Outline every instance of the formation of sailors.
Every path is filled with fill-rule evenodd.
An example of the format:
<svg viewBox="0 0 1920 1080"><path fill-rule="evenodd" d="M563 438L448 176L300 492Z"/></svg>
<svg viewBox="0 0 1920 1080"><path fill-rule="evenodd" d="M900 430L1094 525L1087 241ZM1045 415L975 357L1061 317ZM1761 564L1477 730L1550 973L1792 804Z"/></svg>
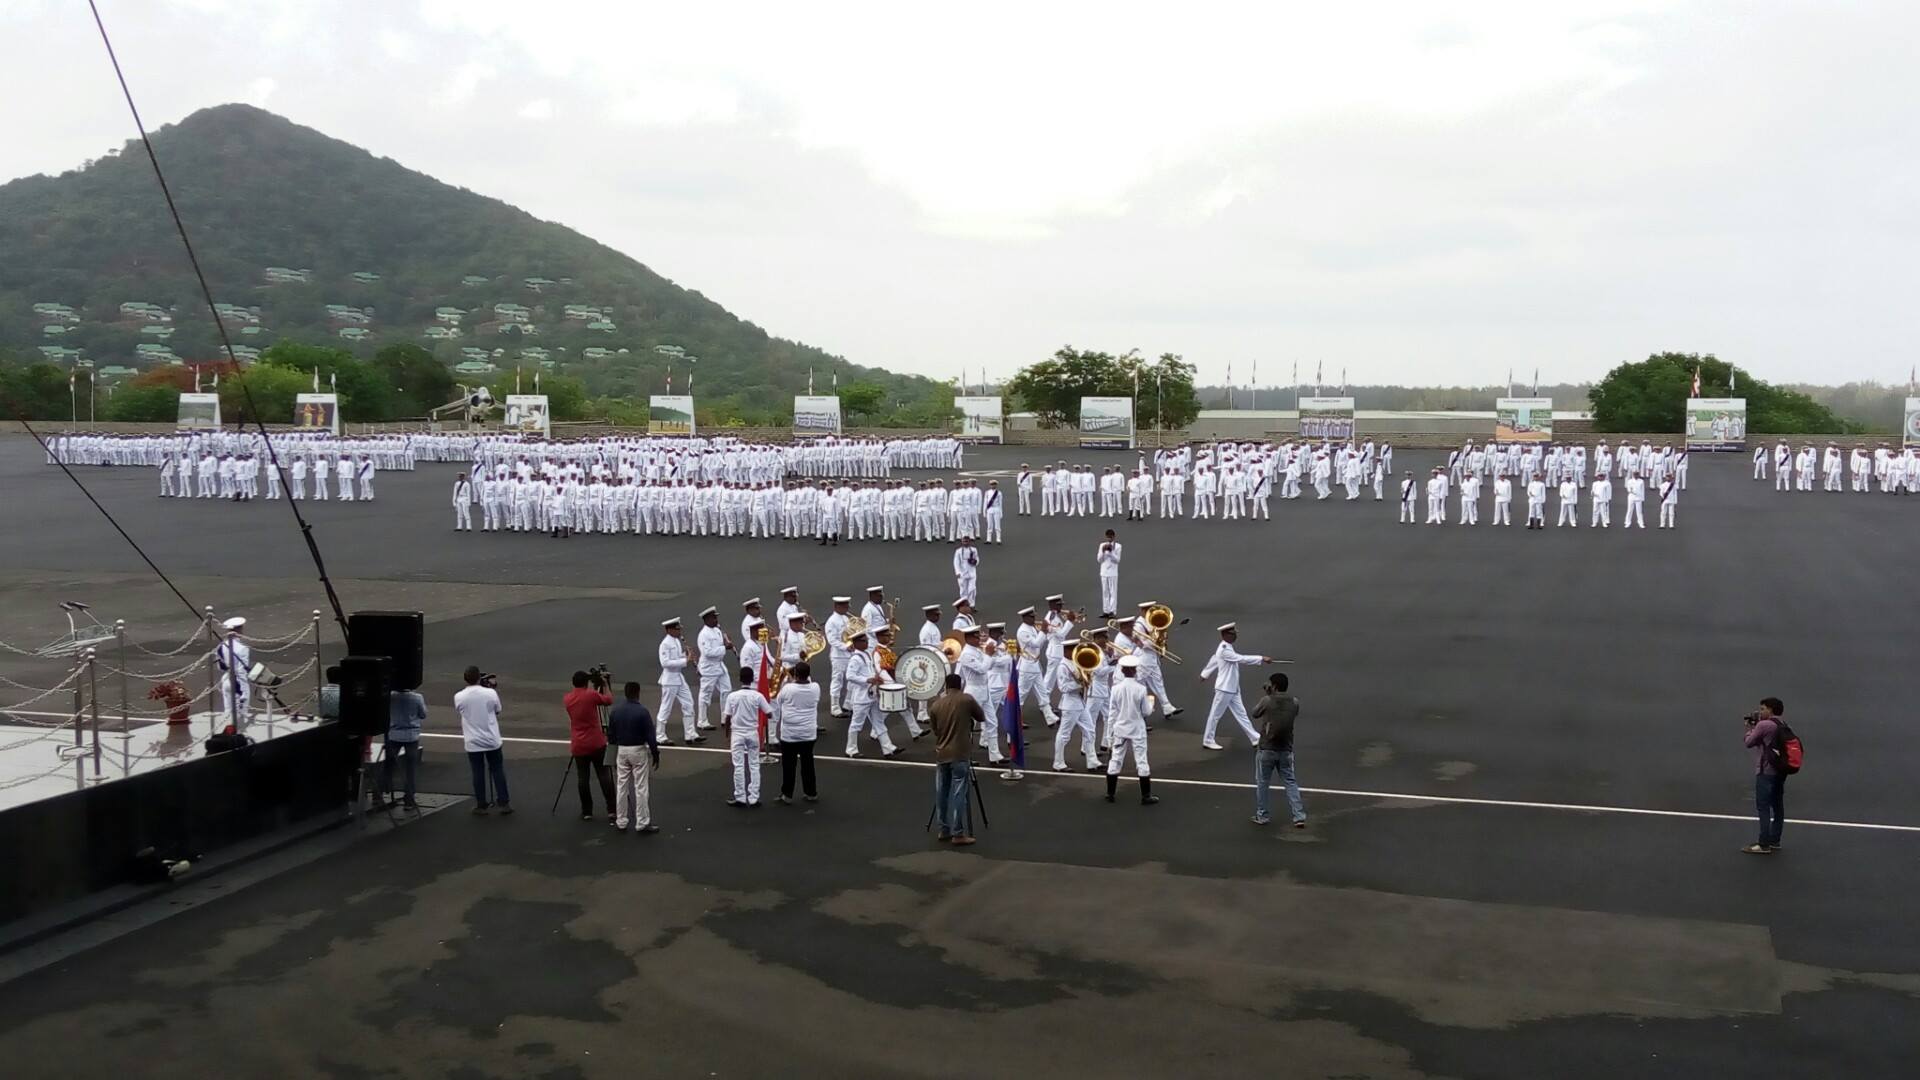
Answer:
<svg viewBox="0 0 1920 1080"><path fill-rule="evenodd" d="M1920 492L1920 447L1896 447L1885 441L1870 451L1858 445L1846 452L1830 441L1823 451L1807 443L1797 451L1791 448L1787 440L1781 438L1774 447L1756 446L1753 452L1753 480L1765 481L1770 462L1774 472L1774 489L1780 491L1870 492L1876 489L1884 493Z"/></svg>

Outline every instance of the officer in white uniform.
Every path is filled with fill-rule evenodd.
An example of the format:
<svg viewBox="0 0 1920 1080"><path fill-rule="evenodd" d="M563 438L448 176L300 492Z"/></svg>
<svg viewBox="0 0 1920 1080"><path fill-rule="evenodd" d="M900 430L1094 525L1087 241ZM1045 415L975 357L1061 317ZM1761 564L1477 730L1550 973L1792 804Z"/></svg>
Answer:
<svg viewBox="0 0 1920 1080"><path fill-rule="evenodd" d="M1114 530L1105 530L1105 538L1096 550L1096 559L1102 602L1102 618L1113 618L1117 612L1118 580L1124 545L1118 542Z"/></svg>
<svg viewBox="0 0 1920 1080"><path fill-rule="evenodd" d="M1203 735L1203 747L1210 750L1225 749L1216 740L1217 725L1222 716L1231 713L1238 722L1251 745L1258 742L1259 734L1251 724L1240 691L1238 667L1273 663L1270 656L1239 654L1233 645L1237 639L1237 623L1230 622L1216 628L1223 639L1199 674L1202 679L1213 678L1214 693Z"/></svg>
<svg viewBox="0 0 1920 1080"><path fill-rule="evenodd" d="M1021 708L1025 709L1029 698L1036 700L1047 725L1053 728L1059 721L1053 709L1046 681L1045 659L1050 645L1049 636L1037 623L1034 607L1030 606L1018 611L1021 622L1014 635L1020 652L1018 672L1022 688Z"/></svg>
<svg viewBox="0 0 1920 1080"><path fill-rule="evenodd" d="M853 636L843 676L836 674L836 679L845 678L845 702L851 715L847 733L845 752L848 757L860 757L859 738L863 728L878 742L884 756L890 758L898 755L900 750L892 741L876 701L877 686L884 682L869 646L869 636L863 632Z"/></svg>
<svg viewBox="0 0 1920 1080"><path fill-rule="evenodd" d="M680 618L674 617L661 622L665 633L659 645L657 654L661 671L658 680L661 696L657 717L660 743L671 745L669 724L676 707L681 713L684 739L691 744L705 743L705 737L698 734L695 727L696 718L693 698L684 678L688 660L683 641Z"/></svg>
<svg viewBox="0 0 1920 1080"><path fill-rule="evenodd" d="M962 633L965 643L954 669L962 678L964 691L980 703L983 712L987 712L994 703L989 692L990 664L980 645L982 634L978 625L956 623L954 629ZM1005 758L1000 751L996 725L989 721L981 726L978 743L989 752L989 763L998 763Z"/></svg>
<svg viewBox="0 0 1920 1080"><path fill-rule="evenodd" d="M973 545L971 536L962 536L957 543L952 560L952 565L957 585L957 595L971 602L977 600L977 587L979 560L977 548Z"/></svg>
<svg viewBox="0 0 1920 1080"><path fill-rule="evenodd" d="M717 607L708 607L699 614L703 624L696 636L697 666L699 685L695 700L696 730L710 731L716 726L708 717L709 701L716 702L716 709L724 706L730 691L731 677L725 658L733 646L719 625Z"/></svg>
<svg viewBox="0 0 1920 1080"><path fill-rule="evenodd" d="M249 710L251 685L248 675L251 665L250 648L241 637L247 620L243 617L228 618L222 625L227 637L216 650L216 661L221 674L222 718L238 730L243 728Z"/></svg>
<svg viewBox="0 0 1920 1080"><path fill-rule="evenodd" d="M1148 758L1146 717L1148 692L1138 679L1139 663L1135 657L1121 659L1119 675L1112 690L1110 732L1111 751L1106 768L1106 801L1115 802L1119 776L1125 756L1131 753L1140 788L1142 805L1151 805L1160 801L1152 793ZM1234 696L1238 702L1237 687Z"/></svg>
<svg viewBox="0 0 1920 1080"><path fill-rule="evenodd" d="M821 628L827 642L831 668L829 687L829 713L835 717L846 717L852 710L846 706L849 649L844 640L849 618L850 596L833 596L831 600L833 610Z"/></svg>

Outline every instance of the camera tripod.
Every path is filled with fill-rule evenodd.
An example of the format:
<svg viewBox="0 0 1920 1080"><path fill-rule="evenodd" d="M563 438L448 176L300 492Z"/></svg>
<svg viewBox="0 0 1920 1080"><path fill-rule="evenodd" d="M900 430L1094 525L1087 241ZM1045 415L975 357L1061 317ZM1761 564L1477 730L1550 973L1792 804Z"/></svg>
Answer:
<svg viewBox="0 0 1920 1080"><path fill-rule="evenodd" d="M990 824L983 792L978 782L977 771L969 757L968 761L967 777L971 790L972 796L978 803L980 820L983 828L989 828ZM940 811L941 807L936 803L929 815L922 832L929 831Z"/></svg>
<svg viewBox="0 0 1920 1080"><path fill-rule="evenodd" d="M606 665L601 665L595 669L591 669L589 686L611 697L611 689L614 684L610 670ZM574 767L575 759L570 752L556 791L556 795L550 808L550 816L556 813L559 802L564 795L568 780ZM601 705L596 707L598 721L604 738L608 736L611 706ZM604 764L601 768L610 768Z"/></svg>

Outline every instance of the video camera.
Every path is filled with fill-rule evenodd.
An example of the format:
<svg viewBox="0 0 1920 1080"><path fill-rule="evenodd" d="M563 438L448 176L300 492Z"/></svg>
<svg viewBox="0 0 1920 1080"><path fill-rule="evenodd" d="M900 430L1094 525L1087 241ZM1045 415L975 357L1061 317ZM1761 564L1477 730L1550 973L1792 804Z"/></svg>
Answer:
<svg viewBox="0 0 1920 1080"><path fill-rule="evenodd" d="M498 678L497 673L484 672L479 676L478 685L485 688L498 691Z"/></svg>
<svg viewBox="0 0 1920 1080"><path fill-rule="evenodd" d="M603 663L586 669L590 684L596 689L604 693L610 692L611 680L610 667Z"/></svg>

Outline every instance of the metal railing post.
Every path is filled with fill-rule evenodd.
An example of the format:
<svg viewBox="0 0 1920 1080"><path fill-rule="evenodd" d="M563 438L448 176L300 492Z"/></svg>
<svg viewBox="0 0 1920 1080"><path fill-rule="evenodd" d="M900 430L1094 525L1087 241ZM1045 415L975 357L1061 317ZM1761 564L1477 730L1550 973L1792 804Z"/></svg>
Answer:
<svg viewBox="0 0 1920 1080"><path fill-rule="evenodd" d="M214 696L218 681L217 668L217 653L219 642L215 629L214 610L210 604L204 608L204 618L210 646L207 658L208 691L207 708L210 718L209 737L218 733L218 716L214 706Z"/></svg>
<svg viewBox="0 0 1920 1080"><path fill-rule="evenodd" d="M321 658L322 647L321 636L321 610L313 609L311 617L311 629L314 645L314 674L316 689L313 713L316 720L320 718L320 697L325 681Z"/></svg>
<svg viewBox="0 0 1920 1080"><path fill-rule="evenodd" d="M99 780L101 768L101 754L96 651L90 646L86 652L86 659L89 705L92 730L92 755L95 779Z"/></svg>

